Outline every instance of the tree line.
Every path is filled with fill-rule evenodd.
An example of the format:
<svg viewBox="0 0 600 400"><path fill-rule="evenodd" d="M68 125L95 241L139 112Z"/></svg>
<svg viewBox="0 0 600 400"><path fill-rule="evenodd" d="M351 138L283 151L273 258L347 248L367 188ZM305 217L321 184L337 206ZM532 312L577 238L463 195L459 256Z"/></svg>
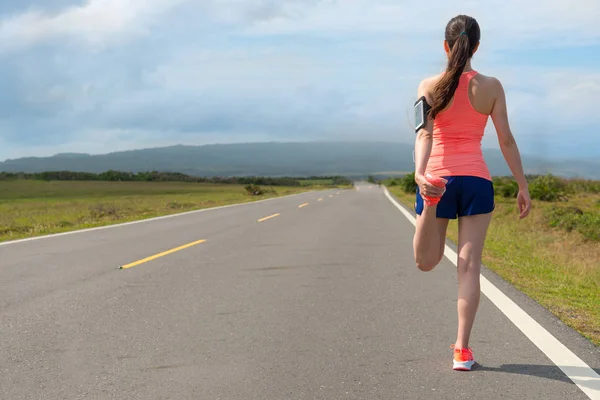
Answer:
<svg viewBox="0 0 600 400"><path fill-rule="evenodd" d="M341 176L313 176L304 178L290 177L263 177L257 176L235 177L210 177L194 176L176 172L162 172L156 171L140 172L134 173L121 171L109 170L101 173L78 172L72 171L50 171L35 173L18 173L0 172L0 181L13 180L32 180L55 181L121 181L158 182L185 182L200 183L253 185L276 186L301 186L303 180L328 180L334 185L350 185L353 183L348 179Z"/></svg>

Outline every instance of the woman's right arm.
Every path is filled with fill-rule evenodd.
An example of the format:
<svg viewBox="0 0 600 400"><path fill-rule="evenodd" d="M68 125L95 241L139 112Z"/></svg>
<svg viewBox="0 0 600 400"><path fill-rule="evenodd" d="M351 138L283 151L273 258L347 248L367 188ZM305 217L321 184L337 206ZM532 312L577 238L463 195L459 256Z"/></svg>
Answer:
<svg viewBox="0 0 600 400"><path fill-rule="evenodd" d="M496 130L501 151L519 187L518 202L521 218L526 217L529 213L531 205L531 201L529 197L528 186L524 173L519 150L510 128L508 117L505 92L500 81L494 79L495 102L491 113L491 117Z"/></svg>

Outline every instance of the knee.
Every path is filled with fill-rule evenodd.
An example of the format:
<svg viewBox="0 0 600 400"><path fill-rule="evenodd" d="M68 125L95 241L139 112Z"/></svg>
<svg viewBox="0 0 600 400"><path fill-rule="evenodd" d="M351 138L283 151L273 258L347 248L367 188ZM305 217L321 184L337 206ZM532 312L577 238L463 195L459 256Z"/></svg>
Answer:
<svg viewBox="0 0 600 400"><path fill-rule="evenodd" d="M470 273L479 274L481 267L481 260L475 257L470 256L462 257L459 256L458 263L457 267L459 272L464 273Z"/></svg>
<svg viewBox="0 0 600 400"><path fill-rule="evenodd" d="M435 268L436 264L432 263L428 263L418 262L416 264L418 269L423 272L429 272L433 270Z"/></svg>
<svg viewBox="0 0 600 400"><path fill-rule="evenodd" d="M422 259L420 258L416 260L416 265L418 269L424 272L429 272L431 271L438 265L441 260L441 258L424 258Z"/></svg>

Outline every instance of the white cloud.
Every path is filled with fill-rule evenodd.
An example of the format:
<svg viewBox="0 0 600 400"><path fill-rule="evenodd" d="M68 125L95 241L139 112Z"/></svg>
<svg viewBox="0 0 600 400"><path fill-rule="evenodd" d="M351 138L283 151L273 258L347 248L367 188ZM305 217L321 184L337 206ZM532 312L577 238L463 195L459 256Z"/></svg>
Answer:
<svg viewBox="0 0 600 400"><path fill-rule="evenodd" d="M600 24L596 23L600 11L600 3L596 0L580 0L576 7L564 0L547 0L542 7L538 3L515 0L470 0L459 5L441 0L422 4L419 8L409 1L371 0L204 0L199 3L188 0L88 0L85 4L69 7L56 14L45 13L36 8L0 20L0 51L15 48L22 48L55 38L73 38L93 45L114 44L139 35L150 34L151 21L161 18L168 11L183 3L193 5L187 8L198 20L198 24L219 24L248 35L299 34L327 36L377 34L394 34L406 44L424 39L441 41L446 21L460 12L475 16L482 26L484 41L493 42L495 47L513 48L529 44L541 45L598 43L600 39Z"/></svg>
<svg viewBox="0 0 600 400"><path fill-rule="evenodd" d="M265 35L281 34L355 35L367 33L376 34L399 34L408 42L421 40L424 34L428 39L442 40L446 21L458 14L466 14L475 17L480 24L484 40L493 41L495 45L512 48L522 46L528 42L553 45L559 43L575 44L592 42L597 43L600 38L600 25L596 22L600 11L600 3L596 0L579 0L576 6L566 0L550 0L543 3L514 0L472 0L457 5L453 2L438 0L420 4L417 8L412 1L382 0L376 2L369 0L355 0L335 1L320 1L310 12L297 13L292 17L285 13L278 17L257 22L252 28L248 29L248 33Z"/></svg>
<svg viewBox="0 0 600 400"><path fill-rule="evenodd" d="M102 45L113 40L123 40L127 36L136 36L147 32L148 25L155 17L186 0L88 0L85 4L72 6L55 15L48 14L35 9L0 20L0 51L27 47L42 42L57 38L74 38L93 45Z"/></svg>
<svg viewBox="0 0 600 400"><path fill-rule="evenodd" d="M600 1L581 0L573 9L567 1L551 0L541 5L513 0L464 1L459 4L439 0L415 6L413 2L393 0L89 0L82 5L72 6L52 14L34 9L0 19L0 52L16 48L20 51L3 58L0 74L12 89L0 94L0 104L7 119L0 122L0 135L6 139L1 153L8 156L61 151L99 151L179 143L197 144L215 142L271 140L374 138L413 141L408 123L419 80L444 68L443 33L446 21L460 12L475 16L482 26L483 42L474 64L481 72L499 77L507 90L510 117L518 140L535 144L540 136L558 140L576 114L579 124L600 125L600 116L593 107L600 95L600 74L598 68L560 68L550 65L525 66L510 50L596 43L600 43L600 25L594 20L600 13ZM497 147L493 129L483 143ZM51 57L38 52L52 49Z"/></svg>
<svg viewBox="0 0 600 400"><path fill-rule="evenodd" d="M600 123L600 116L596 111L600 94L600 71L592 69L576 68L525 67L517 65L509 68L505 65L493 71L501 76L506 91L509 104L509 112L516 116L523 116L527 115L540 121L551 117L557 119L557 123L567 123L572 126L593 121Z"/></svg>
<svg viewBox="0 0 600 400"><path fill-rule="evenodd" d="M232 27L239 27L257 21L267 20L281 16L291 17L295 13L301 10L309 11L308 7L318 0L204 0L197 2L190 0L87 0L85 4L71 6L55 14L46 13L37 8L0 19L0 53L10 50L26 48L30 46L57 38L77 39L87 45L98 46L109 44L116 45L140 36L150 34L153 21L162 17L169 11L185 3L192 4L192 14L197 17L197 23L206 25L219 24ZM288 14L294 8L294 13Z"/></svg>
<svg viewBox="0 0 600 400"><path fill-rule="evenodd" d="M509 118L513 132L520 146L528 153L543 156L549 155L570 154L576 151L589 155L597 152L600 147L592 143L597 142L595 130L589 128L600 125L600 115L596 111L600 94L600 73L595 70L576 68L551 68L521 67L517 65L511 68L504 66L494 71L496 75L501 77L506 93ZM483 142L485 147L498 148L496 134L490 119ZM590 145L577 151L576 146L580 142Z"/></svg>

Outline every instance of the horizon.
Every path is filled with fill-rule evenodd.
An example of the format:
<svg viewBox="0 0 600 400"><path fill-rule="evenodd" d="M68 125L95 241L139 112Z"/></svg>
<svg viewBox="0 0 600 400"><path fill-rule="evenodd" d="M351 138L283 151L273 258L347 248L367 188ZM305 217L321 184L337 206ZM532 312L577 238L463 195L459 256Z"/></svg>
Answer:
<svg viewBox="0 0 600 400"><path fill-rule="evenodd" d="M499 78L507 94L510 123L521 153L547 159L600 158L600 147L577 144L597 142L596 126L600 125L600 115L594 111L600 97L600 26L594 17L600 14L600 4L595 0L582 0L575 9L565 0L546 4L542 13L537 6L512 0L474 1L460 8L439 0L419 9L388 0L357 0L341 3L306 0L282 0L278 2L247 0L234 3L199 3L188 0L4 0L0 9L0 160L51 156L58 153L82 153L101 154L182 143L186 145L313 141L319 139L334 141L377 140L413 144L412 107L420 80L444 70L443 32L448 19L462 13L474 16L482 27L481 45L473 60L473 69ZM482 143L484 148L499 149L491 118ZM432 23L421 25L424 16Z"/></svg>

